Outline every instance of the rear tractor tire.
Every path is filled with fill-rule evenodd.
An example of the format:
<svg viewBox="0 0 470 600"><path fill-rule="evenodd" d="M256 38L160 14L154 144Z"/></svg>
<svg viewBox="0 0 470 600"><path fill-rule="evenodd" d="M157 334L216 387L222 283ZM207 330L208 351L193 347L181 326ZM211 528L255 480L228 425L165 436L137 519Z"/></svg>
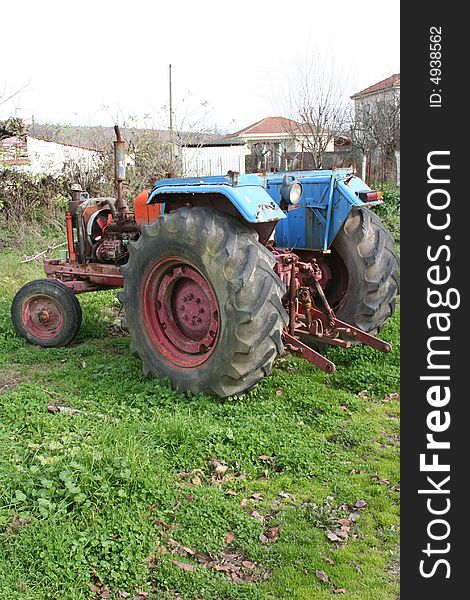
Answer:
<svg viewBox="0 0 470 600"><path fill-rule="evenodd" d="M126 324L131 336L131 351L142 359L144 374L168 379L172 387L182 392L215 394L221 397L245 393L271 371L274 359L283 351L281 332L288 318L280 300L285 292L284 285L273 270L274 258L257 240L256 234L235 218L209 209L185 207L165 215L143 228L141 237L129 246L129 261L121 268L124 275L124 289L120 296L125 308Z"/></svg>
<svg viewBox="0 0 470 600"><path fill-rule="evenodd" d="M65 285L58 281L50 279L39 279L27 283L18 291L13 300L11 308L11 318L17 333L30 343L45 347L61 347L72 341L78 332L82 321L82 313L80 305L75 295Z"/></svg>
<svg viewBox="0 0 470 600"><path fill-rule="evenodd" d="M399 260L394 248L393 238L389 231L385 228L377 215L367 209L359 209L353 208L332 244L331 266L333 290L326 290L326 294L339 319L369 333L376 334L382 329L385 321L394 313L399 286L398 268Z"/></svg>

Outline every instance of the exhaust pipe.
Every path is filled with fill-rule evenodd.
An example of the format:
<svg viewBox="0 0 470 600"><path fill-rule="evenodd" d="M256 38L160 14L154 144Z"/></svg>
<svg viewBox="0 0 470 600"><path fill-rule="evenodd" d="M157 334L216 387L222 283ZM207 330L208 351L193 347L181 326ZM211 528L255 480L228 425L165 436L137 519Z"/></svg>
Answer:
<svg viewBox="0 0 470 600"><path fill-rule="evenodd" d="M117 201L116 206L119 219L125 219L129 213L129 209L123 194L123 182L125 178L126 167L125 162L125 141L121 139L121 133L118 125L114 125L114 129L116 136L116 140L113 142L114 146L114 174L117 191Z"/></svg>

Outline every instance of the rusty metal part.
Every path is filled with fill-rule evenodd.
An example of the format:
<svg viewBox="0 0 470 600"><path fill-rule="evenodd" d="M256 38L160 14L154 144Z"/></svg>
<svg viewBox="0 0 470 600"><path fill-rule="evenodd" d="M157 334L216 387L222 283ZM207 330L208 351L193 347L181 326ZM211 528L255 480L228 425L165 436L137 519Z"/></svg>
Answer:
<svg viewBox="0 0 470 600"><path fill-rule="evenodd" d="M120 237L112 237L106 236L103 240L96 243L93 250L94 257L100 262L111 262L116 263L123 260L128 255L128 251Z"/></svg>
<svg viewBox="0 0 470 600"><path fill-rule="evenodd" d="M70 211L67 211L65 215L66 221L66 230L69 259L72 263L77 261L77 255L75 250L73 232L72 216Z"/></svg>
<svg viewBox="0 0 470 600"><path fill-rule="evenodd" d="M195 367L204 363L215 350L219 336L220 326L220 312L214 290L209 282L186 258L170 257L157 262L148 274L142 289L144 316L148 325L148 333L152 341L171 363L185 367Z"/></svg>
<svg viewBox="0 0 470 600"><path fill-rule="evenodd" d="M323 270L318 264L315 257L310 258L309 262L304 262L290 250L269 247L276 260L274 269L286 286L286 293L283 299L283 304L289 315L289 322L288 327L283 334L287 350L299 354L326 372L334 372L334 367L333 363L299 340L298 336L308 335L310 343L315 342L348 348L352 344L351 339L388 353L391 349L391 345L359 329L337 319L335 314L328 301L322 286Z"/></svg>
<svg viewBox="0 0 470 600"><path fill-rule="evenodd" d="M315 330L311 327L309 332L314 341L331 345L346 347L350 347L351 342L343 339L339 336L345 335L356 341L372 347L376 349L387 353L392 350L392 345L347 323L340 320L335 317L333 323L329 320L329 316L316 308L312 308L311 310L314 323L319 321L323 327L323 332L319 335L317 330Z"/></svg>
<svg viewBox="0 0 470 600"><path fill-rule="evenodd" d="M55 299L45 294L30 297L23 303L21 314L21 319L24 326L32 335L41 340L50 340L59 335L63 329L66 321L66 317L63 306Z"/></svg>
<svg viewBox="0 0 470 600"><path fill-rule="evenodd" d="M307 327L310 328L312 323L311 314L312 300L309 288L305 286L300 288L299 295L306 321Z"/></svg>
<svg viewBox="0 0 470 600"><path fill-rule="evenodd" d="M305 358L314 365L326 372L332 374L336 369L335 364L331 361L305 344L297 338L285 332L283 334L283 339L286 349L295 354L297 354Z"/></svg>
<svg viewBox="0 0 470 600"><path fill-rule="evenodd" d="M69 211L73 217L75 213L77 208L81 203L82 205L83 200L70 200L68 203L68 213Z"/></svg>
<svg viewBox="0 0 470 600"><path fill-rule="evenodd" d="M89 263L90 264L67 263L63 263L56 259L44 261L44 270L47 278L59 280L76 294L103 289L116 288L123 287L124 281L118 266L109 264Z"/></svg>
<svg viewBox="0 0 470 600"><path fill-rule="evenodd" d="M86 245L86 235L84 223L83 218L83 212L81 204L77 207L75 217L75 221L77 233L78 244L78 248L77 259L79 263L85 263Z"/></svg>
<svg viewBox="0 0 470 600"><path fill-rule="evenodd" d="M315 288L321 300L330 319L330 326L334 326L335 318L336 320L335 314L331 308L327 300L323 290L319 282L320 281L315 281Z"/></svg>
<svg viewBox="0 0 470 600"><path fill-rule="evenodd" d="M121 233L126 232L130 233L133 232L140 232L141 228L135 221L129 219L124 221L112 221L106 228L106 232L117 232Z"/></svg>
<svg viewBox="0 0 470 600"><path fill-rule="evenodd" d="M293 260L290 264L290 274L289 297L289 331L292 336L295 331L297 311L297 289L298 283L295 271L295 263ZM287 261L292 260L288 258Z"/></svg>

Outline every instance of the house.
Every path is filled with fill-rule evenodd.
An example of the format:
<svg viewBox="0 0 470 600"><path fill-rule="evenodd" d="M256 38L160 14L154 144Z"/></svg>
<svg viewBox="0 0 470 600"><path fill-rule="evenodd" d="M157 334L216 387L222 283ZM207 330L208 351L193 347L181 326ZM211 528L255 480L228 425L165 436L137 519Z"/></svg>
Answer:
<svg viewBox="0 0 470 600"><path fill-rule="evenodd" d="M400 74L394 74L352 95L351 98L354 102L356 116L361 113L366 115L370 113L373 108L379 103L392 101L399 102L400 94Z"/></svg>
<svg viewBox="0 0 470 600"><path fill-rule="evenodd" d="M394 74L352 95L351 98L354 102L355 122L353 127L356 137L356 146L361 149L362 159L362 178L368 181L396 181L398 186L400 182L400 152L399 148L400 132L400 74Z"/></svg>
<svg viewBox="0 0 470 600"><path fill-rule="evenodd" d="M304 132L301 124L291 119L281 116L273 116L264 118L242 129L227 136L229 139L242 141L247 147L247 171L274 170L287 170L312 168L312 158L308 150L308 134ZM326 144L326 153L334 152L334 140L332 139Z"/></svg>

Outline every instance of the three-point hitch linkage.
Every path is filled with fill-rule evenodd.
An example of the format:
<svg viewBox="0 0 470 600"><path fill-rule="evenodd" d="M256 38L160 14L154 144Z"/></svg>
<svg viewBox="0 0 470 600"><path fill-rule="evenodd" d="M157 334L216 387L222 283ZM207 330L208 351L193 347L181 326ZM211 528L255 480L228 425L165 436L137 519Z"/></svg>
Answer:
<svg viewBox="0 0 470 600"><path fill-rule="evenodd" d="M283 302L288 314L289 320L287 328L283 331L283 339L286 350L301 356L325 372L332 373L336 370L336 365L311 347L301 341L301 336L308 336L309 343L314 345L319 344L333 345L348 348L355 342L359 342L384 352L389 352L393 349L390 344L360 329L338 319L329 304L322 286L323 273L314 257L308 262L302 262L296 254L288 250L281 250L272 247L268 249L274 254L276 261L274 269L286 286L286 293Z"/></svg>

